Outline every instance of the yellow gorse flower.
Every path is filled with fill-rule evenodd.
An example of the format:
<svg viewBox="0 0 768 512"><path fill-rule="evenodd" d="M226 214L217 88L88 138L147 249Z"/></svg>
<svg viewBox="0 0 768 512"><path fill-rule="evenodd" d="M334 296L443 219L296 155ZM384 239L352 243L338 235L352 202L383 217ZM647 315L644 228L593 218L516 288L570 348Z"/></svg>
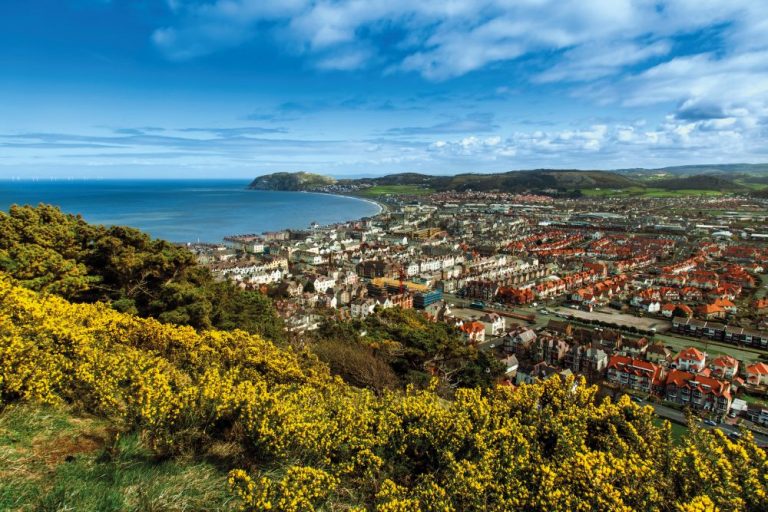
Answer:
<svg viewBox="0 0 768 512"><path fill-rule="evenodd" d="M768 511L768 460L748 434L736 443L719 433L694 429L681 446L672 443L670 429L654 426L652 411L623 398L616 401L596 399L596 389L570 380L552 379L512 391L506 388L458 390L452 400L443 399L432 389L376 393L346 385L310 354L280 348L260 337L241 332L200 331L118 313L105 305L75 305L53 296L37 295L0 275L0 402L73 403L144 433L159 453L202 450L215 440L239 445L251 471L236 470L229 473L229 485L243 510L305 511L334 509L329 504L343 501L345 510L414 511L507 511L511 510L584 511L674 510L685 511Z"/></svg>

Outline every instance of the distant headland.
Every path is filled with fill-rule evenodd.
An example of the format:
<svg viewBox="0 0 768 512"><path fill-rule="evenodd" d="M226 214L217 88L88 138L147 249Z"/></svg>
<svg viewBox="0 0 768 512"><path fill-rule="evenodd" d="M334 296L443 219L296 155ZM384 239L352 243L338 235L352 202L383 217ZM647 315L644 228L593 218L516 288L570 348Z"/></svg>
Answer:
<svg viewBox="0 0 768 512"><path fill-rule="evenodd" d="M708 165L682 166L650 169L639 168L610 170L548 169L525 170L496 173L466 173L448 176L430 175L410 172L354 179L332 177L308 172L278 172L259 176L252 181L248 188L257 190L321 192L372 197L388 195L422 195L436 192L491 191L515 193L531 192L560 196L605 194L610 191L639 195L655 193L660 189L667 191L704 191L757 194L756 189L768 179L768 164L712 164Z"/></svg>

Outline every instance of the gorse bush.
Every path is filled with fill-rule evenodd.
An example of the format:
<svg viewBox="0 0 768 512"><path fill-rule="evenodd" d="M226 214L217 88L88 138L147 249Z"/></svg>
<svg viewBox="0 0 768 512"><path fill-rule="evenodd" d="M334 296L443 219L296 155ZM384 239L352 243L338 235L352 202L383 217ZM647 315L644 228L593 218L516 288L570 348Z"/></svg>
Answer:
<svg viewBox="0 0 768 512"><path fill-rule="evenodd" d="M408 384L421 385L429 382L431 376L439 376L443 385L450 389L458 387L490 387L504 374L504 368L496 358L465 342L457 329L444 323L431 321L423 312L396 307L379 311L362 319L343 320L326 319L313 334L316 339L314 351L337 374L350 383L376 389L403 387Z"/></svg>
<svg viewBox="0 0 768 512"><path fill-rule="evenodd" d="M431 389L383 390L379 394L343 383L311 354L282 349L260 337L240 331L198 331L125 314L100 304L72 304L55 295L38 295L3 275L0 279L0 405L16 402L66 403L108 418L122 430L140 433L161 456L201 454L214 443L228 443L240 447L231 460L230 486L244 510L310 511L315 510L443 511L526 510L689 510L768 511L766 457L748 435L734 443L718 431L693 430L680 446L672 444L670 429L654 427L652 410L626 399L597 401L594 389L573 380L554 379L517 388L458 389L449 401Z"/></svg>
<svg viewBox="0 0 768 512"><path fill-rule="evenodd" d="M282 321L276 314L269 299L258 292L241 290L229 282L216 282L207 268L197 264L194 255L185 248L152 238L136 229L119 226L108 227L88 224L80 216L69 215L50 205L34 206L12 206L8 213L0 212L0 269L16 279L22 285L36 291L56 294L74 302L106 302L121 311L159 319L164 322L192 326L199 329L240 329L264 335L275 341L283 338Z"/></svg>

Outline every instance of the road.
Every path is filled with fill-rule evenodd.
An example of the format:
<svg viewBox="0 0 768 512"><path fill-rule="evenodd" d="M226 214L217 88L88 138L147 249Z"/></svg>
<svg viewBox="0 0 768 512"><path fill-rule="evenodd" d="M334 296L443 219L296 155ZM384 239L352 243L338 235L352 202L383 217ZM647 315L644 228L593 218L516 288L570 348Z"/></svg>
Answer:
<svg viewBox="0 0 768 512"><path fill-rule="evenodd" d="M694 347L705 352L712 358L722 354L729 355L748 364L753 362L760 361L760 356L764 354L768 355L767 351L689 337L674 333L661 333L660 323L657 327L659 332L654 339L661 341L676 352L688 347ZM582 313L569 308L555 306L552 302L541 304L535 308L530 306L521 306L497 308L487 301L485 311L496 311L504 313L518 313L528 315L535 314L535 323L529 326L533 328L538 328L546 326L550 319ZM444 299L450 304L454 304L460 308L466 308L473 300L460 298L454 295L446 294ZM526 325L525 321L508 318L508 323L515 322ZM479 316L483 313L475 309L471 310L475 315ZM546 315L539 312L546 307L549 311ZM638 317L638 321L648 321L652 319ZM571 319L574 321L578 323L578 319Z"/></svg>
<svg viewBox="0 0 768 512"><path fill-rule="evenodd" d="M643 403L651 406L657 415L663 418L685 425L688 423L684 413L681 411L664 405L644 402ZM705 425L702 421L701 426L706 429L712 429L717 428L724 432L726 435L733 432L737 433L741 430L735 426L723 423L716 426ZM768 435L752 431L755 440L760 446L764 446L768 445Z"/></svg>
<svg viewBox="0 0 768 512"><path fill-rule="evenodd" d="M523 320L511 318L507 318L507 325L513 322L529 326L533 328L538 328L546 326L549 320L554 315L546 314L542 314L538 311L546 306L540 304L538 308L517 306L515 307L495 307L490 303L486 301L486 306L484 310L470 309L477 316L481 316L483 312L515 313L526 315L535 314L535 323L530 325ZM447 294L443 297L455 312L458 309L461 314L470 304L475 299L468 299L460 298L454 295Z"/></svg>
<svg viewBox="0 0 768 512"><path fill-rule="evenodd" d="M495 307L486 301L486 307L483 311L467 308L473 300L460 298L454 295L446 294L445 299L452 307L465 315L471 316L475 315L480 316L485 311L513 312L524 314L535 314L536 321L531 327L536 328L545 326L553 316L549 314L543 314L539 311L546 307L550 312L554 309L541 304L538 308L528 307ZM707 343L701 340L676 335L674 337L660 334L656 338L672 345L679 345L678 349L690 346L709 348L709 354L727 353L745 361L757 360L760 351L751 350L746 351L734 346L728 346L720 345L715 348L712 343ZM657 415L683 425L688 424L683 412L665 405L642 402L653 407ZM707 429L718 428L727 434L733 432L739 432L739 428L729 424L720 424L715 427L701 423L702 427ZM493 338L478 345L481 350L490 350L498 347L502 344L500 338ZM768 435L753 431L754 440L761 446L768 446ZM568 309L562 307L561 314L569 313Z"/></svg>

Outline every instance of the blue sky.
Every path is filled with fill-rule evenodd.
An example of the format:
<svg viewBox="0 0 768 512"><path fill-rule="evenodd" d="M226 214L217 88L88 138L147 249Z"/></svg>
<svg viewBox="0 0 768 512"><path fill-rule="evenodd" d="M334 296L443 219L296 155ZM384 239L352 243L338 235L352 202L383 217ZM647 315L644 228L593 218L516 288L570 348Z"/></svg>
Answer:
<svg viewBox="0 0 768 512"><path fill-rule="evenodd" d="M249 177L275 171L305 170L340 176L414 171L430 173L483 172L545 167L602 169L707 163L768 161L768 2L753 0L319 0L0 0L0 177Z"/></svg>

